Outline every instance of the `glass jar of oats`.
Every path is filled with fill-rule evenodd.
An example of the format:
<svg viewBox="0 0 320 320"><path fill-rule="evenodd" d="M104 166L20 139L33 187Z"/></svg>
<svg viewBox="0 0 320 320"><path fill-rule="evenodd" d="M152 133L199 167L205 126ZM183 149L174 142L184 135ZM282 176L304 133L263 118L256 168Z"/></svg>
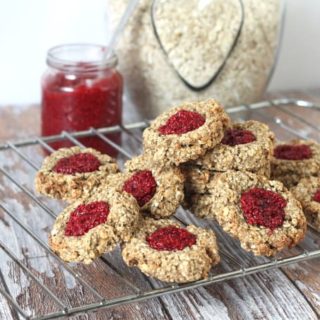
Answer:
<svg viewBox="0 0 320 320"><path fill-rule="evenodd" d="M213 97L227 106L253 102L259 99L267 86L275 63L280 32L283 7L281 0L258 1L250 0L141 0L122 36L117 51L120 58L120 69L125 78L129 95L143 117L152 118L173 105L188 100ZM127 4L128 0L109 0L111 16L116 23Z"/></svg>

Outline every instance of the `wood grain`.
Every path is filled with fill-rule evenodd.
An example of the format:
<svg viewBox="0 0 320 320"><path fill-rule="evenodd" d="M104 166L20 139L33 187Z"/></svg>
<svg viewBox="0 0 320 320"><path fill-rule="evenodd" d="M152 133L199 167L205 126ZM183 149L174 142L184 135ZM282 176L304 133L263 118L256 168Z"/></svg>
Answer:
<svg viewBox="0 0 320 320"><path fill-rule="evenodd" d="M77 319L214 319L318 319L320 315L320 282L318 274L320 269L320 258L311 261L238 279L166 296L142 302L71 317ZM91 293L86 289L46 252L4 212L0 209L0 238L37 277L43 283L51 289L54 294L68 306L78 306L95 300ZM142 290L148 290L163 286L163 283L146 277L137 270L126 268L117 251L105 256L89 266L73 265L72 269L80 274L102 295L107 298L135 293L128 281ZM7 286L11 294L25 310L35 315L60 310L58 306L43 291L35 282L30 280L26 275L5 253L0 250L0 264L3 280L0 275L0 287ZM0 200L47 243L47 235L53 222L52 218L6 178L0 174ZM24 107L19 113L14 105L0 108L0 140L4 141L11 138L33 136L39 134L39 106ZM245 267L266 261L246 253L240 248L238 243L225 234L214 223L210 222L211 227L216 231L221 248L233 256L233 260L223 257L221 265L211 272L217 273L238 268L234 260ZM32 183L35 171L11 151L0 153L0 167L8 171L33 193ZM17 315L4 298L0 297L0 319L19 319ZM304 249L320 248L319 235L312 235L295 250L297 254ZM297 98L301 98L320 102L319 91L310 93L293 92L288 95ZM31 156L36 165L42 162L41 150L33 148L24 148L23 152ZM39 198L57 214L65 204L43 198ZM306 110L301 110L301 115L319 127L318 115L306 114ZM244 118L251 117L266 121L265 114L243 114ZM188 214L182 217L190 222L196 222L200 225L205 223ZM289 139L293 137L281 131L276 133L283 139ZM270 110L269 116L279 115L279 110ZM134 155L138 151L134 142L130 142ZM284 121L288 121L288 115L282 111L281 116ZM298 121L289 123L296 128L302 124ZM121 276L108 267L107 263L111 264ZM273 94L268 96L276 97L281 95Z"/></svg>

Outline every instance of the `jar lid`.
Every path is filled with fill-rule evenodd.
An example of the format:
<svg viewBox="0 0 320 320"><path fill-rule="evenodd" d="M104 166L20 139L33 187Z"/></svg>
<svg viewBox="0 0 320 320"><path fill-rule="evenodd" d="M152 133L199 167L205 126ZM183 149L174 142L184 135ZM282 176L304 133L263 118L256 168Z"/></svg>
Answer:
<svg viewBox="0 0 320 320"><path fill-rule="evenodd" d="M105 46L94 44L62 44L49 49L47 55L47 64L51 67L65 71L82 72L91 72L116 67L118 59L116 55L113 50L110 55L107 57L108 48Z"/></svg>

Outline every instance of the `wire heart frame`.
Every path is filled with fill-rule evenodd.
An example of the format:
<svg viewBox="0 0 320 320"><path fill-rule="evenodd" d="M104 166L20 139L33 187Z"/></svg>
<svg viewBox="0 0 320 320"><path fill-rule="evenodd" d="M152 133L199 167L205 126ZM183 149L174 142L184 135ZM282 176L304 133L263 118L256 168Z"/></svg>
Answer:
<svg viewBox="0 0 320 320"><path fill-rule="evenodd" d="M204 90L210 86L215 80L219 75L223 69L228 59L236 46L241 33L245 18L244 5L242 0L238 0L239 4L240 12L240 21L236 35L234 38L226 55L222 62L213 75L206 83L200 86L195 86L189 83L178 71L170 60L167 52L160 38L156 25L155 20L155 16L156 4L157 0L153 0L151 7L151 22L154 34L158 42L160 47L163 52L168 63L176 74L182 81L187 87L194 91L200 91Z"/></svg>

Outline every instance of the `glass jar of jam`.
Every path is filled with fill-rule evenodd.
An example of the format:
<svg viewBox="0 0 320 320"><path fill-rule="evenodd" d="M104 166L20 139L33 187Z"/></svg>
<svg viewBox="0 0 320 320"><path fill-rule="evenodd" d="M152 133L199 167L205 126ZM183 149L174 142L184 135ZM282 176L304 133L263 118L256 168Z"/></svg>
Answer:
<svg viewBox="0 0 320 320"><path fill-rule="evenodd" d="M122 104L123 82L121 74L116 70L117 62L117 56L113 53L106 59L107 48L99 45L83 44L69 44L51 48L48 52L47 57L47 62L48 68L42 78L42 108L41 112L42 126L42 136L58 134L64 130L69 132L82 130L86 130L92 127L96 128L107 127L121 124L122 116ZM115 156L116 151L99 138L93 137L78 138L85 146L94 148L102 152ZM68 139L51 143L52 148L70 147L72 144ZM108 134L110 139L119 144L121 139L120 133Z"/></svg>

